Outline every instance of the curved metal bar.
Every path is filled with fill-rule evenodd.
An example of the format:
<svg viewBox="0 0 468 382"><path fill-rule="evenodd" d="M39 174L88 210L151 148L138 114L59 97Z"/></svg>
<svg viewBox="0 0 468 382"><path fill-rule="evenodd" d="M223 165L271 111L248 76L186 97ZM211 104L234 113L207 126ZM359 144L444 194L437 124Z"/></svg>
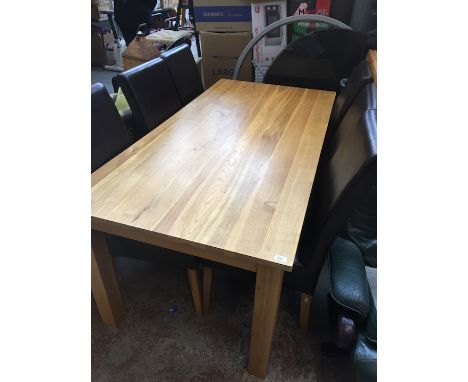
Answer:
<svg viewBox="0 0 468 382"><path fill-rule="evenodd" d="M240 69L248 53L259 40L264 37L267 33L276 28L285 25L295 22L302 21L319 21L326 22L337 27L344 29L353 29L345 24L333 18L321 15L313 14L306 14L302 15L289 16L283 19L277 21L271 24L260 32L257 36L252 39L246 46L237 60L232 79L237 81Z"/></svg>

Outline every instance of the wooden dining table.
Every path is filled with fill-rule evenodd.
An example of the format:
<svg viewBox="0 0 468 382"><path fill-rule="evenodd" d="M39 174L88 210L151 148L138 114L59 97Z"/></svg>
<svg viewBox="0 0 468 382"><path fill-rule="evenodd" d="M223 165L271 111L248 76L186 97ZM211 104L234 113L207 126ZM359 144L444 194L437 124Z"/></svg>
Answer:
<svg viewBox="0 0 468 382"><path fill-rule="evenodd" d="M321 149L335 96L334 92L231 80L221 80L144 137L92 174L91 238L92 244L92 289L102 320L107 324L118 326L124 315L124 309L105 235L112 234L166 248L205 259L256 272L256 280L248 370L252 375L266 377L282 286L283 273L292 271L295 256Z"/></svg>

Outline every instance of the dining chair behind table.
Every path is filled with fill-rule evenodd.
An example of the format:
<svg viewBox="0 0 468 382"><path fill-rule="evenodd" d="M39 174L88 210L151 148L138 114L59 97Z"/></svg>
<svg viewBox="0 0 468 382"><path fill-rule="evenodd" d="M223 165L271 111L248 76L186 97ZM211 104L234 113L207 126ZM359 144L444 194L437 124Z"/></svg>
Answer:
<svg viewBox="0 0 468 382"><path fill-rule="evenodd" d="M185 105L189 103L199 95L203 93L204 89L200 74L189 46L185 44L182 45L169 50L161 54L161 58L166 62L176 87L176 89L182 104Z"/></svg>
<svg viewBox="0 0 468 382"><path fill-rule="evenodd" d="M137 138L144 136L177 112L182 106L176 87L166 63L162 58L158 57L154 59L132 68L115 76L112 81L113 81L114 88L121 87L137 124Z"/></svg>
<svg viewBox="0 0 468 382"><path fill-rule="evenodd" d="M338 129L337 134L346 131L341 140L337 140L337 145L330 160L326 163L318 175L317 183L310 199L292 272L285 275L285 281L288 286L301 292L300 317L300 326L303 333L307 332L308 327L311 299L317 284L319 276L329 249L332 243L341 232L355 209L359 206L367 196L370 189L377 185L377 123L376 110L372 109L361 113L361 117L354 125L350 125L349 121L344 119Z"/></svg>
<svg viewBox="0 0 468 382"><path fill-rule="evenodd" d="M132 141L123 121L116 108L109 94L102 83L97 83L91 86L91 141L92 145L91 156L91 172L93 172L131 145Z"/></svg>
<svg viewBox="0 0 468 382"><path fill-rule="evenodd" d="M365 112L369 110L377 110L377 92L375 84L370 83L363 86L360 91L343 117L338 125L328 125L327 132L324 141L320 158L319 171L331 158L339 145L339 141L345 139L349 129L345 126L354 126L362 117Z"/></svg>
<svg viewBox="0 0 468 382"><path fill-rule="evenodd" d="M348 219L342 232L341 236L355 243L360 250L366 265L373 268L377 268L377 186L373 186L368 192L360 205L356 208Z"/></svg>
<svg viewBox="0 0 468 382"><path fill-rule="evenodd" d="M91 86L91 133L92 159L91 172L93 172L109 161L132 144L131 139L117 110L106 88L102 84L98 83ZM201 288L199 277L200 259L195 257L121 237L108 234L106 240L111 256L116 257L123 257L149 261L163 261L187 269L189 282L197 315L202 313Z"/></svg>
<svg viewBox="0 0 468 382"><path fill-rule="evenodd" d="M340 92L335 100L330 116L329 129L337 127L351 106L363 87L368 84L373 82L370 68L367 60L363 60L354 67L342 91Z"/></svg>
<svg viewBox="0 0 468 382"><path fill-rule="evenodd" d="M336 29L331 26L324 26L328 29L314 31L298 38L292 42L278 55L265 74L263 81L265 83L325 90L338 91L341 87L340 83L343 78L349 78L352 70L359 62L365 59L368 50L366 34L347 29Z"/></svg>

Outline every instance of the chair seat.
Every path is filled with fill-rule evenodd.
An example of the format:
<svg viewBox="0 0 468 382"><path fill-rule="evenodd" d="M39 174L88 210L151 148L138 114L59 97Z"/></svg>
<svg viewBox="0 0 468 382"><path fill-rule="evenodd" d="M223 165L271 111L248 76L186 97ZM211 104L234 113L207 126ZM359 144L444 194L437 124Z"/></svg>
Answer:
<svg viewBox="0 0 468 382"><path fill-rule="evenodd" d="M116 94L115 92L115 98L114 102L117 109L120 115L129 111L130 111L130 107L121 88L119 88L117 92Z"/></svg>

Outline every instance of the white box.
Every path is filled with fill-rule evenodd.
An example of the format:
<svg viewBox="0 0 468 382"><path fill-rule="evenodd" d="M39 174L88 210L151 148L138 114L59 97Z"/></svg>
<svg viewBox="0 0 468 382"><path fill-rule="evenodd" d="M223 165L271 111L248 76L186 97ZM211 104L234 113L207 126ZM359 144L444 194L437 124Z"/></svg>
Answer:
<svg viewBox="0 0 468 382"><path fill-rule="evenodd" d="M256 64L266 70L287 45L287 33L286 26L281 27L281 28L271 31L256 44L253 49L253 59ZM265 27L278 20L285 18L287 14L286 7L286 0L281 1L265 2L257 2L251 4L252 22L252 32L254 37L260 33Z"/></svg>

